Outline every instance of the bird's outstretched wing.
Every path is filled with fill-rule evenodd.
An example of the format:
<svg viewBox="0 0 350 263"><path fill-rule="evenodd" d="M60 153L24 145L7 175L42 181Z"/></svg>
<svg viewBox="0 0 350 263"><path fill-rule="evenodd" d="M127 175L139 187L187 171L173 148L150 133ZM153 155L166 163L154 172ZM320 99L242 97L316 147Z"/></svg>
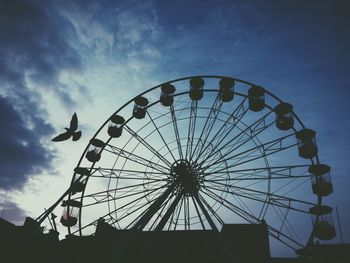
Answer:
<svg viewBox="0 0 350 263"><path fill-rule="evenodd" d="M72 131L76 131L78 127L78 119L76 113L74 113L71 119L69 130Z"/></svg>
<svg viewBox="0 0 350 263"><path fill-rule="evenodd" d="M65 141L66 140L70 138L72 134L71 133L67 131L67 132L61 134L52 139L52 141L57 142Z"/></svg>
<svg viewBox="0 0 350 263"><path fill-rule="evenodd" d="M82 132L81 134L81 131L79 131L74 133L73 132L72 140L75 141L79 140L81 136Z"/></svg>

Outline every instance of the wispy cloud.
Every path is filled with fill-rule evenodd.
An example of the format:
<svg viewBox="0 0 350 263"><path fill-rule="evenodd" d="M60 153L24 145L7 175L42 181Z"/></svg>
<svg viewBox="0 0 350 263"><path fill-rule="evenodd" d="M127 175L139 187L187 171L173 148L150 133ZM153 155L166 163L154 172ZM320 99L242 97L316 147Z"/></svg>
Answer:
<svg viewBox="0 0 350 263"><path fill-rule="evenodd" d="M74 33L70 31L66 21L51 9L49 5L45 6L41 5L36 1L30 1L16 0L14 1L2 1L2 6L3 14L0 19L0 31L2 36L2 40L0 44L0 68L2 69L1 80L1 85L6 88L8 96L16 96L17 89L26 89L28 81L32 81L37 89L52 90L61 98L62 102L66 103L70 101L69 93L59 84L58 77L62 68L74 71L81 69L81 63L79 55L70 45L66 40Z"/></svg>
<svg viewBox="0 0 350 263"><path fill-rule="evenodd" d="M63 107L72 107L74 99L70 96L69 88L60 82L60 76L63 70L77 73L83 69L79 55L66 40L74 38L74 33L69 23L54 10L50 4L43 5L38 1L13 0L0 2L0 7L2 14L0 18L0 32L1 36L0 49L0 96L1 118L6 125L1 125L1 164L0 187L4 189L22 188L29 176L40 174L43 169L50 169L55 153L51 148L46 146L43 141L55 131L49 121L46 106L52 103L46 97L54 97Z"/></svg>
<svg viewBox="0 0 350 263"><path fill-rule="evenodd" d="M289 2L273 1L269 5L255 1L161 1L121 1L101 0L97 1L69 0L51 1L27 0L5 0L0 3L1 14L0 19L0 115L4 125L0 125L0 189L13 193L4 197L0 205L11 220L18 220L23 214L21 208L25 207L34 214L51 204L69 185L73 169L89 139L110 114L134 96L156 84L185 75L204 74L214 74L235 76L264 85L268 90L293 104L303 120L319 132L320 149L326 150L326 157L322 159L336 162L335 173L341 170L341 179L347 182L344 159L348 154L346 127L349 119L345 113L349 111L347 71L350 59L348 54L349 36L346 31L349 18L349 1L339 1L327 5L325 1ZM67 142L56 146L49 143L52 134L66 126L73 111L77 111L84 135L78 143ZM52 177L53 170L59 170L59 176Z"/></svg>
<svg viewBox="0 0 350 263"><path fill-rule="evenodd" d="M4 190L21 189L25 184L29 176L40 174L41 169L51 169L51 161L54 157L54 153L50 151L41 143L42 139L53 131L52 126L39 117L33 116L30 120L30 125L26 125L18 112L14 109L12 100L4 98L0 96L0 117L3 124L0 128L0 143L1 147L0 156L0 188Z"/></svg>

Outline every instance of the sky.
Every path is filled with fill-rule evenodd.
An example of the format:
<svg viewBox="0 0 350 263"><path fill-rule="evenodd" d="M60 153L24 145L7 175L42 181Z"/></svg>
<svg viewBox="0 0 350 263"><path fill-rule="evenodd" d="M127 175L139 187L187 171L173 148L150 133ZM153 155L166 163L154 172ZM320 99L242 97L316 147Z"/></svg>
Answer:
<svg viewBox="0 0 350 263"><path fill-rule="evenodd" d="M349 174L350 142L348 135L350 127L349 79L350 57L349 46L350 4L345 0L326 1L320 0L298 1L188 1L69 1L1 0L0 8L0 216L16 224L23 224L25 216L37 217L64 192L71 180L72 172L91 137L109 116L131 98L159 83L186 76L207 74L230 76L246 80L261 85L280 98L293 104L294 109L305 125L316 131L321 161L331 166L334 193L325 199L330 206L338 207L344 242L350 242L350 212L348 188L350 184ZM74 111L78 114L80 128L84 134L79 142L52 143L51 139L68 125ZM333 242L340 242L339 235Z"/></svg>

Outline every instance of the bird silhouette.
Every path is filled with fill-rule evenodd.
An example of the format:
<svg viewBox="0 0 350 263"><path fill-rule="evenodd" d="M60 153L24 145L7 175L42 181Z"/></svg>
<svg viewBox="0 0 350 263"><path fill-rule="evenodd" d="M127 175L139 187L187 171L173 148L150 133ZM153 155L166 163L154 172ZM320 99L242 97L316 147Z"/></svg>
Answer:
<svg viewBox="0 0 350 263"><path fill-rule="evenodd" d="M71 119L69 128L65 128L66 130L67 131L59 135L52 139L52 141L57 142L59 142L67 140L71 137L72 137L72 140L75 141L79 140L81 136L81 131L76 131L78 127L78 119L76 113L74 113Z"/></svg>

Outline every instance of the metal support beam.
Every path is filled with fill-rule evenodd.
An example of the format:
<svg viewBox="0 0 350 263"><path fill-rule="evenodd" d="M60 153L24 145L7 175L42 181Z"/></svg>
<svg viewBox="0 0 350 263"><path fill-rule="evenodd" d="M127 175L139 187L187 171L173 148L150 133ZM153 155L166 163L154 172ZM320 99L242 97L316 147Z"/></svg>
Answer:
<svg viewBox="0 0 350 263"><path fill-rule="evenodd" d="M173 182L164 192L164 193L157 198L150 206L146 212L140 219L139 221L135 223L135 224L132 228L132 230L142 230L147 224L159 209L163 203L168 197L174 189L177 183L178 182Z"/></svg>
<svg viewBox="0 0 350 263"><path fill-rule="evenodd" d="M199 206L206 218L208 222L212 229L213 230L217 233L219 233L219 231L216 226L212 219L205 208L203 204L199 198L198 195L194 195L194 197Z"/></svg>
<svg viewBox="0 0 350 263"><path fill-rule="evenodd" d="M155 231L162 231L164 227L168 221L170 217L174 212L176 207L183 196L183 195L181 192L175 199L160 221L155 229Z"/></svg>

